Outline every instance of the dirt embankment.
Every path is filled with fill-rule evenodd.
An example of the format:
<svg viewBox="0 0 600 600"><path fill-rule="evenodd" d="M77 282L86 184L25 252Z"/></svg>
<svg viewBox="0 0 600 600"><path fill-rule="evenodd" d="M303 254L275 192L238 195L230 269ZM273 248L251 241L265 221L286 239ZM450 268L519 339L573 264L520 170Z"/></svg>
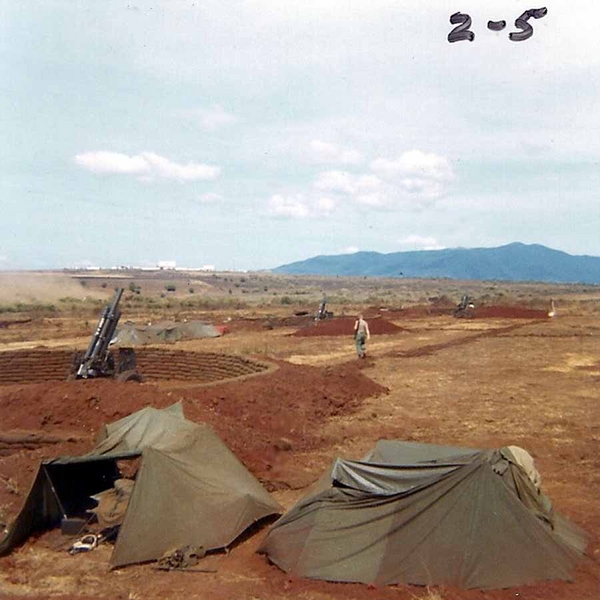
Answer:
<svg viewBox="0 0 600 600"><path fill-rule="evenodd" d="M357 319L349 317L328 319L313 323L306 327L298 330L293 335L299 337L330 336L352 336L355 320ZM403 328L396 325L385 319L379 318L373 318L368 321L370 332L375 335L392 334L403 331Z"/></svg>
<svg viewBox="0 0 600 600"><path fill-rule="evenodd" d="M278 369L264 375L211 386L168 389L151 384L120 383L109 380L84 380L69 382L51 382L0 388L0 413L3 417L0 426L1 431L42 432L33 436L29 432L17 436L21 442L11 447L10 441L4 443L0 456L3 478L12 480L23 493L28 487L38 460L64 454L76 454L90 450L97 431L105 423L119 419L146 406L162 408L182 399L185 416L192 421L210 424L244 463L262 479L269 481L273 465L279 452L302 451L319 447L327 441L319 433L323 421L329 417L354 411L365 398L387 392L384 388L363 375L358 365L353 363L334 367L315 368L281 363ZM13 513L21 498L4 486L0 486L0 505L9 505ZM281 482L273 482L273 486L286 485Z"/></svg>
<svg viewBox="0 0 600 600"><path fill-rule="evenodd" d="M545 319L549 318L548 311L518 306L503 305L481 305L469 310L469 318L476 318L484 319L489 318L516 319ZM384 311L387 319L399 320L403 319L424 318L435 316L452 316L456 307L451 308L434 306L414 306L405 309Z"/></svg>

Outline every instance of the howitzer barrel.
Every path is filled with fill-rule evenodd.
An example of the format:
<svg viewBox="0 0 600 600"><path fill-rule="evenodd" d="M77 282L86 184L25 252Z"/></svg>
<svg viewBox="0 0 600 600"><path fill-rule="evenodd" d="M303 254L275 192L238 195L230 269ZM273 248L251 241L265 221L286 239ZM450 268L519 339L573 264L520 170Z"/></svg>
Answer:
<svg viewBox="0 0 600 600"><path fill-rule="evenodd" d="M105 363L110 342L114 334L121 312L118 307L119 303L124 291L123 288L118 288L111 302L104 310L99 320L94 334L77 371L77 377L87 378L91 369L98 365L101 370Z"/></svg>
<svg viewBox="0 0 600 600"><path fill-rule="evenodd" d="M326 316L326 311L327 303L325 299L323 299L320 303L316 318L317 321L325 318Z"/></svg>

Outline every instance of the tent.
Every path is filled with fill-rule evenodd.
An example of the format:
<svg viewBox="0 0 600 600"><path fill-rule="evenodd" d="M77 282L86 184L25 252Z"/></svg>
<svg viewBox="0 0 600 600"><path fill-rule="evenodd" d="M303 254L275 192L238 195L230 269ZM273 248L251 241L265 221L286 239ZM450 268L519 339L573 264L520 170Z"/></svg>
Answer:
<svg viewBox="0 0 600 600"><path fill-rule="evenodd" d="M225 326L216 326L198 321L192 321L181 323L166 321L150 325L138 325L128 322L118 329L111 343L121 346L133 346L151 344L173 343L180 340L221 337L227 330Z"/></svg>
<svg viewBox="0 0 600 600"><path fill-rule="evenodd" d="M100 442L93 451L84 456L59 458L43 462L21 511L0 545L0 555L8 553L12 548L26 540L32 532L58 525L63 519L84 514L95 506L90 497L109 488L121 477L117 465L119 460L141 457L139 469L111 559L112 567L159 559L165 552L189 545L200 546L206 551L226 547L254 522L266 516L281 513L280 507L256 479L247 470L209 426L195 424L185 419L179 403L163 411L148 407L105 427Z"/></svg>
<svg viewBox="0 0 600 600"><path fill-rule="evenodd" d="M549 501L531 480L512 447L486 451L398 441L380 441L362 461L337 460L313 490L273 525L259 550L283 570L300 577L341 582L359 582L378 585L401 583L421 585L451 585L463 588L503 588L549 579L570 580L575 566L583 557L586 543L585 534L554 512Z"/></svg>

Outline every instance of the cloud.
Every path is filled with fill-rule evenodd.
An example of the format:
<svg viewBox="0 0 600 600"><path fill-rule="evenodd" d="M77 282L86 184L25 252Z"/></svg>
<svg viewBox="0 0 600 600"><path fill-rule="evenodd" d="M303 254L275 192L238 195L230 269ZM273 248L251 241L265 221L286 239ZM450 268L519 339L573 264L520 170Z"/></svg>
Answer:
<svg viewBox="0 0 600 600"><path fill-rule="evenodd" d="M455 179L451 166L446 158L433 154L429 154L416 150L403 153L398 159L379 158L371 162L372 173L356 174L340 170L332 170L319 173L313 183L313 187L320 191L347 196L357 204L373 208L389 209L401 207L410 207L409 200L417 206L424 205L443 196L449 183Z"/></svg>
<svg viewBox="0 0 600 600"><path fill-rule="evenodd" d="M314 207L313 211L318 215L323 216L328 216L332 214L337 205L336 201L329 197L319 197L312 202Z"/></svg>
<svg viewBox="0 0 600 600"><path fill-rule="evenodd" d="M274 194L269 201L269 213L273 216L284 218L297 219L301 219L330 216L335 210L337 203L335 199L325 196L309 197L299 194L285 196L278 194Z"/></svg>
<svg viewBox="0 0 600 600"><path fill-rule="evenodd" d="M342 248L340 251L341 254L354 254L360 251L360 249L356 246L347 246L349 247Z"/></svg>
<svg viewBox="0 0 600 600"><path fill-rule="evenodd" d="M120 153L101 151L89 152L76 155L75 160L76 164L88 170L98 173L113 173L143 175L149 172L149 164L140 155L131 157Z"/></svg>
<svg viewBox="0 0 600 600"><path fill-rule="evenodd" d="M403 153L398 159L377 158L370 163L371 169L382 177L394 182L404 193L427 199L434 199L440 197L445 191L446 185L456 179L450 162L445 157L432 153L428 153L418 150L411 150Z"/></svg>
<svg viewBox="0 0 600 600"><path fill-rule="evenodd" d="M387 208L393 205L394 189L389 185L377 176L372 174L354 174L344 171L327 171L319 174L313 183L313 187L321 191L348 196L351 200L357 204L374 208Z"/></svg>
<svg viewBox="0 0 600 600"><path fill-rule="evenodd" d="M202 129L209 131L214 131L223 127L234 124L238 121L237 117L224 109L221 105L216 104L209 108L199 108L189 111L187 114L197 122Z"/></svg>
<svg viewBox="0 0 600 600"><path fill-rule="evenodd" d="M391 206L391 200L389 196L386 192L382 191L381 192L377 192L360 194L354 197L355 203L365 206L375 208L383 208Z"/></svg>
<svg viewBox="0 0 600 600"><path fill-rule="evenodd" d="M157 178L180 181L208 181L216 179L220 174L220 167L191 162L181 164L174 162L167 158L151 152L143 152L139 155L129 156L121 153L102 151L81 153L75 156L75 163L81 167L99 174L106 174L111 173L133 175L143 181L150 181Z"/></svg>
<svg viewBox="0 0 600 600"><path fill-rule="evenodd" d="M357 175L344 171L327 171L319 174L313 185L317 189L326 191L342 193L351 195L362 194L376 191L381 188L382 182L380 178L374 175L368 174Z"/></svg>
<svg viewBox="0 0 600 600"><path fill-rule="evenodd" d="M314 162L328 164L356 165L362 162L362 155L356 150L331 143L325 142L314 138L310 143L311 158Z"/></svg>
<svg viewBox="0 0 600 600"><path fill-rule="evenodd" d="M409 250L437 250L445 248L443 245L439 244L435 238L430 236L425 236L427 237L412 234L398 241L399 245L403 248Z"/></svg>

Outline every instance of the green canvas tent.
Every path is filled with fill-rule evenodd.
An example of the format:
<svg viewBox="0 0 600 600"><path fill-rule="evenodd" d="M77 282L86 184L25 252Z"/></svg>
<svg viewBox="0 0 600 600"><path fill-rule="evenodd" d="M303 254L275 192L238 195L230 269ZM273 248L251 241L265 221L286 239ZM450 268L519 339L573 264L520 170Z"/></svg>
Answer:
<svg viewBox="0 0 600 600"><path fill-rule="evenodd" d="M96 505L89 497L110 488L120 476L117 466L117 460L141 457L139 469L111 559L112 567L159 559L165 552L188 545L201 546L207 551L228 546L253 523L269 515L280 513L280 507L208 425L198 425L186 420L179 404L162 411L149 407L105 427L102 440L91 453L80 457L64 457L43 462L21 511L0 545L0 555L5 554L22 542L34 531L56 526L65 518L84 514Z"/></svg>
<svg viewBox="0 0 600 600"><path fill-rule="evenodd" d="M576 564L582 559L586 542L584 533L554 512L548 499L539 491L509 448L487 451L396 441L380 441L362 461L337 460L313 490L273 525L259 550L283 570L301 577L342 582L360 582L378 585L401 583L424 585L451 585L463 588L503 588L549 579L569 580Z"/></svg>
<svg viewBox="0 0 600 600"><path fill-rule="evenodd" d="M150 325L136 325L128 321L118 329L111 343L120 346L134 346L152 344L174 343L181 340L221 337L226 330L224 326L216 326L198 321L193 321L178 323L170 321L166 321Z"/></svg>

